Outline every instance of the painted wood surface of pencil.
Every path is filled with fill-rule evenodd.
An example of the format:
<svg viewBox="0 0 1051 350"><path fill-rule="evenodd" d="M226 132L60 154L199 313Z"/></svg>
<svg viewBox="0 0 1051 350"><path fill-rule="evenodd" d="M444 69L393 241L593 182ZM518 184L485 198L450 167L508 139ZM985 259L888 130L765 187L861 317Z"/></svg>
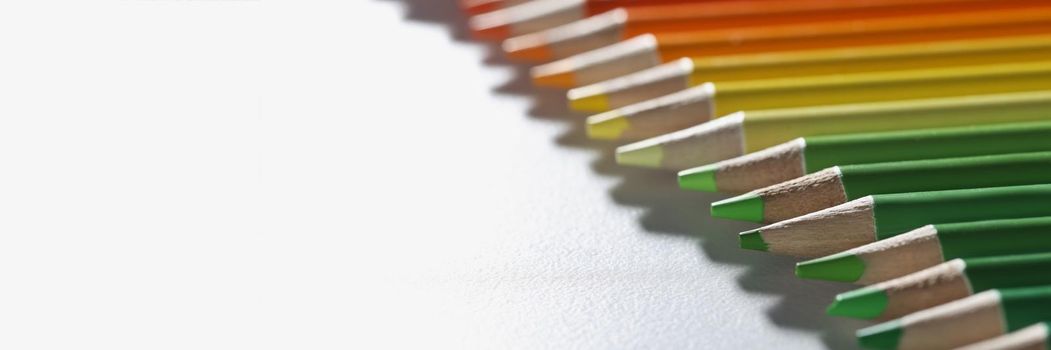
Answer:
<svg viewBox="0 0 1051 350"><path fill-rule="evenodd" d="M1042 253L955 259L899 277L838 295L826 311L831 315L865 319L888 319L900 317L910 313L966 297L990 289L1024 287L1051 285L1051 275L1045 272L1051 270L1051 253Z"/></svg>
<svg viewBox="0 0 1051 350"><path fill-rule="evenodd" d="M832 135L799 138L774 146L738 157L686 170L679 173L679 183L681 188L690 190L738 194L797 178L832 166L926 159L1044 151L1051 151L1051 122L1030 122L945 128L923 129L887 132Z"/></svg>
<svg viewBox="0 0 1051 350"><path fill-rule="evenodd" d="M812 0L796 0L792 1L753 1L711 2L635 6L619 8L552 28L507 39L502 45L509 58L536 61L544 61L563 58L579 53L614 44L619 41L642 34L753 27L798 23L814 23L840 20L973 11L986 11L995 9L1014 8L1038 4L1038 0L849 0L841 1Z"/></svg>
<svg viewBox="0 0 1051 350"><path fill-rule="evenodd" d="M705 58L684 58L666 64L602 82L569 90L566 95L571 109L583 112L602 112L669 94L708 82L723 82L885 71L1038 61L1051 60L1051 35L1029 35L1025 36L968 40L960 40L915 44L902 44L735 55L716 56Z"/></svg>
<svg viewBox="0 0 1051 350"><path fill-rule="evenodd" d="M793 25L642 35L605 47L534 67L530 70L535 84L542 86L582 86L610 79L684 57L701 57L719 55L787 51L824 48L870 46L900 43L911 43L1013 36L1030 34L1051 33L1051 4L1030 8L898 17Z"/></svg>

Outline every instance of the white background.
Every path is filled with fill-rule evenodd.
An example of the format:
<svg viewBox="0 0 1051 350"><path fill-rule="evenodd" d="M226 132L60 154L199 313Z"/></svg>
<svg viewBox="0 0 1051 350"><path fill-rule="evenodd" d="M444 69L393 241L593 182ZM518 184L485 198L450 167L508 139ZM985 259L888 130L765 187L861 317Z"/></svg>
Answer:
<svg viewBox="0 0 1051 350"><path fill-rule="evenodd" d="M450 0L267 0L255 1L157 0L7 0L0 2L0 349L247 349L452 348L808 348L853 346L852 331L864 323L832 319L822 314L831 297L850 286L802 281L791 276L792 260L737 249L735 233L751 226L711 220L706 205L718 197L678 191L672 174L614 167L608 145L585 141L578 116L567 114L557 91L533 92L521 68L507 64L490 47L461 39L462 21Z"/></svg>

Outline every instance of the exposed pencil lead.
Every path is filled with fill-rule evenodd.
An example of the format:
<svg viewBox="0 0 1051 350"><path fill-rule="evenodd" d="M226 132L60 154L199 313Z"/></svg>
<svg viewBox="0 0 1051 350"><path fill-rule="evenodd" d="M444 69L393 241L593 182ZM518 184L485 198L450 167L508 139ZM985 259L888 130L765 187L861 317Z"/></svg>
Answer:
<svg viewBox="0 0 1051 350"><path fill-rule="evenodd" d="M743 250L744 249L763 251L767 251L768 247L766 243L762 238L761 231L757 229L743 232L739 234L740 246Z"/></svg>
<svg viewBox="0 0 1051 350"><path fill-rule="evenodd" d="M699 191L710 192L717 192L716 173L719 167L715 164L706 165L706 166L685 170L678 173L678 181L680 188Z"/></svg>
<svg viewBox="0 0 1051 350"><path fill-rule="evenodd" d="M885 292L875 288L867 287L838 295L833 303L828 307L827 312L830 315L856 318L867 319L872 319L880 316L886 308L888 303L888 298Z"/></svg>

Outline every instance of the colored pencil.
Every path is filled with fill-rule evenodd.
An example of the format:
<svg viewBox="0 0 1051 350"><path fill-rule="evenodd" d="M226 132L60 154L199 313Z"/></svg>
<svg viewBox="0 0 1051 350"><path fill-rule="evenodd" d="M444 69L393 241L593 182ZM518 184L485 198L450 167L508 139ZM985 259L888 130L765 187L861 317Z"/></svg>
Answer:
<svg viewBox="0 0 1051 350"><path fill-rule="evenodd" d="M1034 217L1030 218L989 220L985 221L927 225L903 234L828 256L799 263L796 270L797 276L803 278L870 284L901 277L955 258L971 258L1018 254L1043 253L1051 250L1051 217Z"/></svg>
<svg viewBox="0 0 1051 350"><path fill-rule="evenodd" d="M539 86L572 87L587 85L610 79L684 57L703 57L719 55L801 50L840 47L850 47L1012 36L1051 32L1051 5L1029 8L897 17L762 27L641 35L612 45L534 67L530 70L534 83Z"/></svg>
<svg viewBox="0 0 1051 350"><path fill-rule="evenodd" d="M740 112L692 127L616 148L616 162L625 165L681 170L736 157L800 137L867 132L873 132L1046 120L1051 120L1051 91L1034 92L871 103Z"/></svg>
<svg viewBox="0 0 1051 350"><path fill-rule="evenodd" d="M1007 154L835 166L801 177L716 202L711 205L711 215L718 218L765 223L777 222L838 205L869 195L880 194L1051 183L1051 152L1032 152Z"/></svg>
<svg viewBox="0 0 1051 350"><path fill-rule="evenodd" d="M742 248L802 257L820 257L892 237L929 224L1031 217L1051 215L1051 207L1047 204L1051 199L1051 184L1031 185L872 195L829 208L741 233L740 242Z"/></svg>
<svg viewBox="0 0 1051 350"><path fill-rule="evenodd" d="M957 258L969 258L1016 254L1041 253L1051 251L1051 217L1029 217L926 225L902 234L827 256L797 264L796 273L800 278L816 279L863 284L871 284L895 278Z"/></svg>
<svg viewBox="0 0 1051 350"><path fill-rule="evenodd" d="M820 136L799 138L774 146L738 157L682 171L678 174L680 187L689 190L738 194L797 178L832 166L926 159L1042 151L1051 151L1051 122L1029 122L947 128L924 129L887 132Z"/></svg>
<svg viewBox="0 0 1051 350"><path fill-rule="evenodd" d="M1051 253L1038 253L1034 254L1010 255L976 258L956 259L900 277L856 290L838 295L826 311L831 315L865 319L888 319L900 317L910 313L963 298L980 292L996 288L1009 288L1051 285L1051 274L1045 272L1051 271Z"/></svg>
<svg viewBox="0 0 1051 350"><path fill-rule="evenodd" d="M663 97L598 114L587 118L587 131L590 138L612 140L636 140L671 132L735 112L782 108L860 103L1030 91L1051 89L1051 61L1034 62L860 73L836 75L707 83Z"/></svg>
<svg viewBox="0 0 1051 350"><path fill-rule="evenodd" d="M570 108L577 111L602 112L669 94L708 82L721 82L886 71L1048 60L1051 56L1051 35L1030 35L1026 36L935 42L809 50L737 55L716 56L705 58L684 58L655 67L587 86L571 89L567 93Z"/></svg>
<svg viewBox="0 0 1051 350"><path fill-rule="evenodd" d="M502 45L509 58L536 61L545 61L564 58L575 54L610 45L625 39L643 34L753 27L801 23L814 23L840 20L973 11L982 11L1036 5L1038 0L852 0L837 1L816 0L796 0L792 1L745 1L694 3L619 8L566 24L537 32L509 38Z"/></svg>
<svg viewBox="0 0 1051 350"><path fill-rule="evenodd" d="M1051 323L1047 322L1041 322L1004 335L958 348L958 350L1045 350L1051 348L1051 329Z"/></svg>
<svg viewBox="0 0 1051 350"><path fill-rule="evenodd" d="M996 337L1037 323L1051 320L1051 286L994 289L918 312L897 319L859 330L858 335L859 342L863 347L873 349L949 349Z"/></svg>
<svg viewBox="0 0 1051 350"><path fill-rule="evenodd" d="M643 1L633 0L531 0L512 6L508 6L475 15L469 19L468 25L475 38L485 40L502 40L512 36L516 36L535 32L570 23L597 14L612 10L616 8L649 5L716 1L732 1L730 0L647 0Z"/></svg>

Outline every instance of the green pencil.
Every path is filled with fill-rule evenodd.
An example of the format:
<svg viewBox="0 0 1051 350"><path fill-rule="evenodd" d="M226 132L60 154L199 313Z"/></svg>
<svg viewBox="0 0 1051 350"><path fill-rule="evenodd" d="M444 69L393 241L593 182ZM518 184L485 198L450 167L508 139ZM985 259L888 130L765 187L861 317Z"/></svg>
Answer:
<svg viewBox="0 0 1051 350"><path fill-rule="evenodd" d="M1051 152L1036 152L925 160L835 166L818 172L760 189L735 197L712 203L711 212L713 217L746 221L770 223L788 219L837 205L872 194L897 193L987 187L1051 183Z"/></svg>
<svg viewBox="0 0 1051 350"><path fill-rule="evenodd" d="M1051 325L1047 322L1041 322L1007 334L958 348L957 350L1046 350L1051 348Z"/></svg>
<svg viewBox="0 0 1051 350"><path fill-rule="evenodd" d="M801 257L816 257L830 254L891 237L928 224L1031 217L1051 215L1051 184L1034 185L872 195L833 207L745 232L740 234L741 248L760 250Z"/></svg>
<svg viewBox="0 0 1051 350"><path fill-rule="evenodd" d="M990 290L911 314L904 317L859 330L858 335L859 342L864 348L881 349L948 349L1003 335L1037 323L1051 320L1051 286L1030 287Z"/></svg>
<svg viewBox="0 0 1051 350"><path fill-rule="evenodd" d="M619 147L616 156L618 164L635 166L681 170L732 158L760 150L800 137L867 132L878 132L915 129L1047 120L1051 119L1051 91L868 103L777 109L735 113L695 126Z"/></svg>
<svg viewBox="0 0 1051 350"><path fill-rule="evenodd" d="M862 133L804 137L752 153L720 162L686 170L679 173L679 183L682 189L737 194L772 185L834 166L912 160L1042 151L1051 151L1051 122L1029 122L872 133Z"/></svg>
<svg viewBox="0 0 1051 350"><path fill-rule="evenodd" d="M995 288L1009 288L1051 285L1051 257L1051 253L1032 254L956 259L900 277L849 292L837 295L835 302L827 310L830 315L867 319L890 319L966 297L976 293Z"/></svg>
<svg viewBox="0 0 1051 350"><path fill-rule="evenodd" d="M952 259L984 257L1003 255L1038 253L1051 251L1051 217L1036 217L927 225L906 233L831 255L797 264L796 273L802 278L871 284L902 276Z"/></svg>

